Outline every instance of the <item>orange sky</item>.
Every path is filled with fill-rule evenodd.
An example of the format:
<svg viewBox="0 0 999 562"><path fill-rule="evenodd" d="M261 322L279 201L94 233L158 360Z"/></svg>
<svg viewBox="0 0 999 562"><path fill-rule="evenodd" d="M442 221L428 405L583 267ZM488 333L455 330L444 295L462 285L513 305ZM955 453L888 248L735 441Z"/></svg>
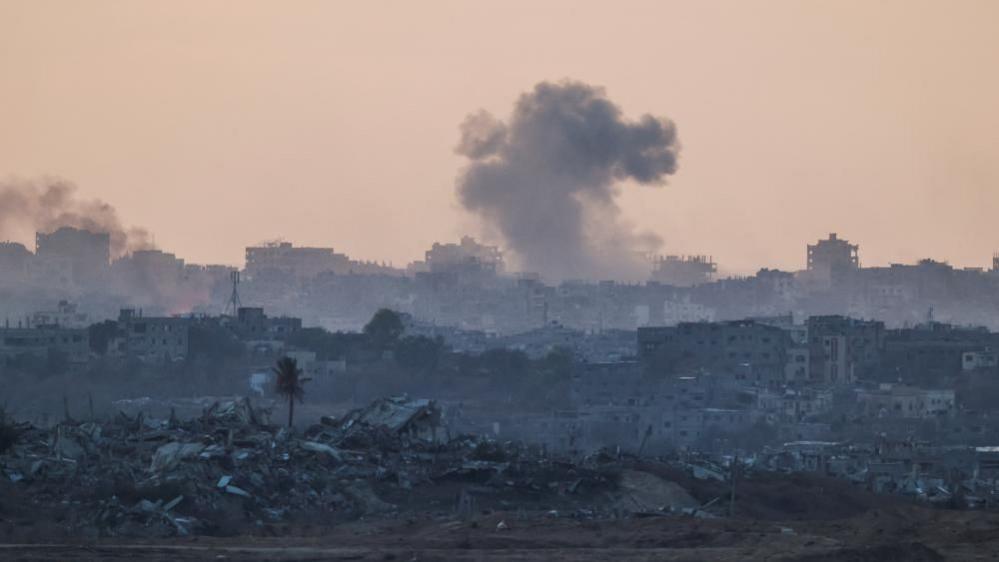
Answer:
<svg viewBox="0 0 999 562"><path fill-rule="evenodd" d="M58 175L76 181L84 195L104 198L117 207L125 223L149 227L159 246L196 262L241 263L245 245L279 237L296 243L331 245L352 255L403 264L419 257L431 243L475 231L476 222L457 207L453 180L463 160L453 152L462 118L481 107L505 118L518 95L539 81L571 78L603 86L629 117L649 112L675 120L683 148L678 171L664 188L624 187L621 205L628 219L665 237L668 252L713 254L725 272L751 272L762 266L803 268L805 244L834 231L860 245L865 266L930 257L962 265L987 265L999 239L999 2L834 1L634 2L412 2L0 1L0 176Z"/></svg>

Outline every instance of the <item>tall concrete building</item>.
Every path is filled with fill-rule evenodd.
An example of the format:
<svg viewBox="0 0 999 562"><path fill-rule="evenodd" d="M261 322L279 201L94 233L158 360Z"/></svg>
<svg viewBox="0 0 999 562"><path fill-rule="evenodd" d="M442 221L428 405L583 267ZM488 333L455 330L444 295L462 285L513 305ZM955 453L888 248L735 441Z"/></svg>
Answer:
<svg viewBox="0 0 999 562"><path fill-rule="evenodd" d="M53 272L71 282L91 282L101 277L110 265L110 235L106 232L95 232L69 227L61 227L52 233L36 233L36 257L38 262L44 265L44 271Z"/></svg>
<svg viewBox="0 0 999 562"><path fill-rule="evenodd" d="M839 239L836 233L831 233L827 240L819 240L816 244L807 246L807 270L826 277L834 277L846 272L859 269L859 246L852 244L845 240Z"/></svg>
<svg viewBox="0 0 999 562"><path fill-rule="evenodd" d="M129 255L118 260L113 264L118 275L128 282L136 284L151 284L176 283L180 281L185 271L185 261L178 258L173 254L157 250L138 250Z"/></svg>
<svg viewBox="0 0 999 562"><path fill-rule="evenodd" d="M716 271L716 264L709 256L699 255L685 256L669 255L667 256L660 256L654 259L651 280L665 284L681 287L688 287L708 283L712 280L712 277Z"/></svg>
<svg viewBox="0 0 999 562"><path fill-rule="evenodd" d="M500 273L504 268L504 260L501 250L497 247L478 243L473 237L463 236L458 244L449 243L445 244L434 243L431 249L425 253L425 263L430 272L450 271L473 268Z"/></svg>
<svg viewBox="0 0 999 562"><path fill-rule="evenodd" d="M349 266L350 260L346 255L334 252L334 248L314 247L296 247L286 241L246 248L246 260L245 271L250 278L273 275L295 279L308 279L327 272L345 272Z"/></svg>
<svg viewBox="0 0 999 562"><path fill-rule="evenodd" d="M24 245L14 242L5 241L0 243L0 281L6 280L16 281L20 281L26 273L29 263L34 256Z"/></svg>
<svg viewBox="0 0 999 562"><path fill-rule="evenodd" d="M134 309L122 309L117 322L118 336L113 343L112 352L117 355L151 363L183 360L189 353L189 335L192 322L191 318L175 317L143 317L141 310L137 313Z"/></svg>

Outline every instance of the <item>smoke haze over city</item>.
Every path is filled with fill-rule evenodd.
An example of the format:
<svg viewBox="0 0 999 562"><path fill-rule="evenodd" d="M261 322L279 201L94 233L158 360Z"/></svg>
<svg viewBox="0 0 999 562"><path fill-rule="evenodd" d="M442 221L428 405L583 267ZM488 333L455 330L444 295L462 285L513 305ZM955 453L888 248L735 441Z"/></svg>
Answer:
<svg viewBox="0 0 999 562"><path fill-rule="evenodd" d="M361 2L245 0L0 0L0 559L600 561L712 560L937 562L994 558L999 550L999 220L999 3L994 1L602 0Z"/></svg>
<svg viewBox="0 0 999 562"><path fill-rule="evenodd" d="M621 187L621 219L662 238L664 253L712 255L727 272L750 274L763 264L792 269L804 260L799 243L837 230L865 243L865 264L883 265L929 257L962 266L986 266L999 234L993 215L999 203L997 155L999 77L989 72L999 41L993 27L999 8L992 2L932 2L742 3L633 2L613 11L596 2L547 2L524 18L517 4L487 8L456 2L394 7L390 18L375 6L301 2L291 11L261 1L201 6L195 13L166 2L148 8L104 0L83 5L15 2L0 5L0 92L0 174L30 179L52 174L78 184L80 197L114 204L123 221L155 232L157 243L201 263L240 264L244 245L282 237L305 244L327 244L357 255L405 266L435 240L454 239L479 224L455 199L454 177L468 160L454 152L463 119L482 108L504 122L520 96L540 82L568 79L603 88L626 119L665 115L678 124L684 152L667 189ZM275 193L289 200L275 206Z"/></svg>

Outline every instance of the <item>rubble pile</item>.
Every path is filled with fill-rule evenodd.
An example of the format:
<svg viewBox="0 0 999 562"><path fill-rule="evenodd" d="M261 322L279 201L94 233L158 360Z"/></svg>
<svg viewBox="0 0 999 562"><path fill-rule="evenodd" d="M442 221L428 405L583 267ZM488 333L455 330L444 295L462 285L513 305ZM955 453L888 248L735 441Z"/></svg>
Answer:
<svg viewBox="0 0 999 562"><path fill-rule="evenodd" d="M174 416L160 420L122 414L103 421L74 422L68 420L48 429L16 424L17 441L0 455L0 474L36 505L65 507L67 533L111 537L149 537L236 532L237 521L262 527L302 516L319 523L369 516L394 516L408 510L470 511L478 508L475 497L506 504L573 496L586 499L615 490L619 476L610 460L597 455L577 463L550 457L542 449L517 443L499 443L467 435L444 439L440 409L432 400L383 399L339 418L326 417L302 433L269 424L269 411L244 398L213 403L199 417L181 421Z"/></svg>

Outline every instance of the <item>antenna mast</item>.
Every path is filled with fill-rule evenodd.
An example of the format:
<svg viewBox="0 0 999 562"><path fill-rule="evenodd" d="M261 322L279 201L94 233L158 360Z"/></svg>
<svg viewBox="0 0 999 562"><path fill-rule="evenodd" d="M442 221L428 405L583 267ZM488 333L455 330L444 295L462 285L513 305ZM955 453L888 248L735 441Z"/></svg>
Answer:
<svg viewBox="0 0 999 562"><path fill-rule="evenodd" d="M238 287L240 280L240 272L237 270L233 270L230 274L232 285L232 291L228 301L222 314L235 317L238 313L241 303L238 291Z"/></svg>

